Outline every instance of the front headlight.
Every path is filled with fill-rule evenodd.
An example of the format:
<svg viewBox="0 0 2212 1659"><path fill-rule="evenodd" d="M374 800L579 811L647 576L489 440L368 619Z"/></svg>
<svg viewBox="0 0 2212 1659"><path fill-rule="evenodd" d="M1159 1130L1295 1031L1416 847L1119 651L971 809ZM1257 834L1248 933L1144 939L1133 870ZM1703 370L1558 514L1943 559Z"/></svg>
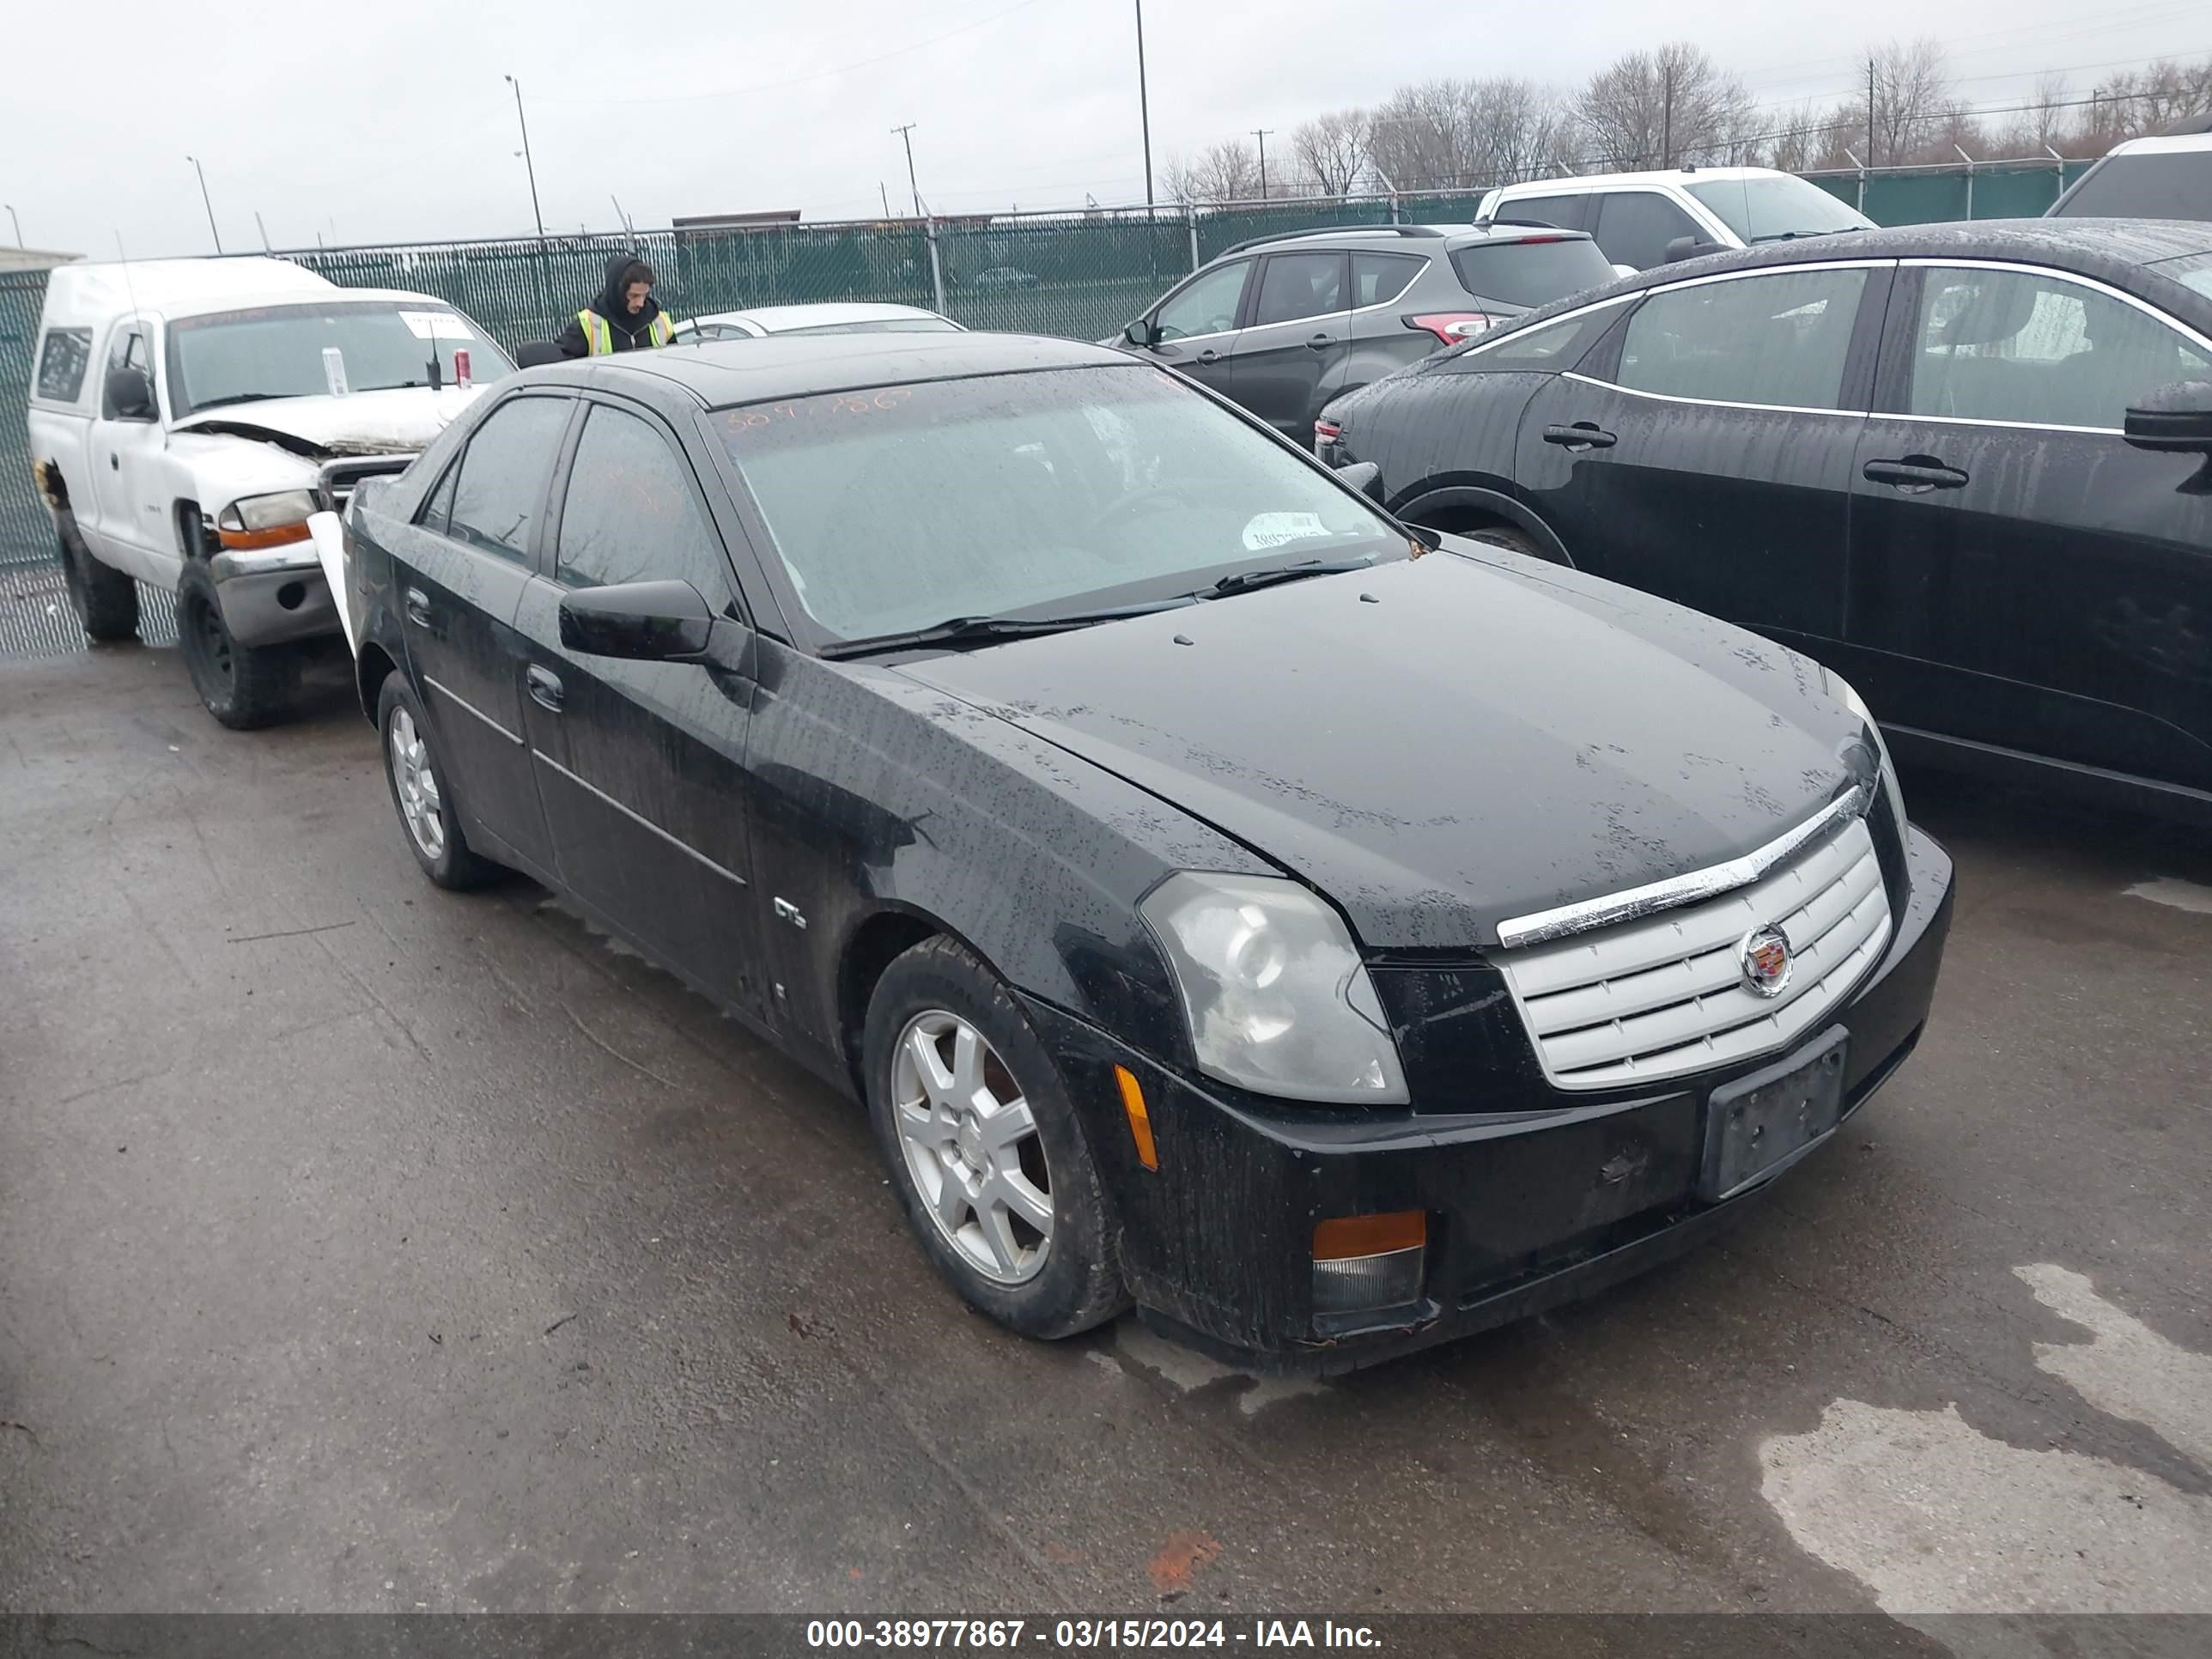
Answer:
<svg viewBox="0 0 2212 1659"><path fill-rule="evenodd" d="M301 489L240 499L224 507L216 521L220 542L228 549L263 548L308 538L306 520L320 507L313 491Z"/></svg>
<svg viewBox="0 0 2212 1659"><path fill-rule="evenodd" d="M1162 883L1139 908L1169 956L1182 1000L1200 1070L1221 1080L1257 1092L1298 1100L1403 1105L1409 1097L1394 1042L1387 1031L1380 1001L1342 920L1330 906L1295 882L1274 878L1183 873Z"/></svg>
<svg viewBox="0 0 2212 1659"><path fill-rule="evenodd" d="M1829 671L1829 678L1848 708L1864 722L1873 735L1884 788L1900 840L1906 836L1908 825L1900 784L1878 722L1863 697L1846 680Z"/></svg>

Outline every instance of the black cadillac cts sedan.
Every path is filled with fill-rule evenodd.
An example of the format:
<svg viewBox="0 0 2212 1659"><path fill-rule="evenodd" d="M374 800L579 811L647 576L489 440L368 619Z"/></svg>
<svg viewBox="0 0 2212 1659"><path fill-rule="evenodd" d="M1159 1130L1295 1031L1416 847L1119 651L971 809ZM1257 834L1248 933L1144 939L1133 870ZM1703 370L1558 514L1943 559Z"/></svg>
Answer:
<svg viewBox="0 0 2212 1659"><path fill-rule="evenodd" d="M917 1238L963 1297L1019 1332L1065 1336L1134 1303L1160 1328L1238 1360L1349 1367L1583 1294L1682 1249L1834 1132L1906 1057L1925 1021L1950 911L1949 861L1907 823L1876 727L1850 688L1808 659L1669 604L1502 550L1410 531L1255 422L1170 372L1089 345L969 334L754 341L672 349L522 374L473 408L398 481L356 495L345 530L361 679L409 847L432 881L459 888L502 865L527 873L866 1103Z"/></svg>

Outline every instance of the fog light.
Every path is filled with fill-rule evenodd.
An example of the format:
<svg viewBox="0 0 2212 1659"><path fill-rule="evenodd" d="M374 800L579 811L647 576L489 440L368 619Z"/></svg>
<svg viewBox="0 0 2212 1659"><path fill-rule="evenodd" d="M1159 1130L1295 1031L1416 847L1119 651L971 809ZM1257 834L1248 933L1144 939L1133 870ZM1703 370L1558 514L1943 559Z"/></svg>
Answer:
<svg viewBox="0 0 2212 1659"><path fill-rule="evenodd" d="M1313 1248L1313 1307L1316 1315L1337 1315L1383 1310L1419 1301L1425 1277L1426 1213L1407 1212L1324 1221L1316 1227Z"/></svg>

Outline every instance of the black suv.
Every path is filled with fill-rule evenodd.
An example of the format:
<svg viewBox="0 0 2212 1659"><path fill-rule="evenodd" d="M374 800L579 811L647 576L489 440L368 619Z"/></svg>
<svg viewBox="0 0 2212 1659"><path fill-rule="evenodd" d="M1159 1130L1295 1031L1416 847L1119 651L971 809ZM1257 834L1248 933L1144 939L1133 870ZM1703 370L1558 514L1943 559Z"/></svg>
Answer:
<svg viewBox="0 0 2212 1659"><path fill-rule="evenodd" d="M1238 243L1196 272L1106 343L1133 349L1193 376L1251 410L1304 447L1320 410L1332 398L1538 307L1612 282L1617 272L1586 234L1503 222L1486 228L1404 225L1308 230Z"/></svg>

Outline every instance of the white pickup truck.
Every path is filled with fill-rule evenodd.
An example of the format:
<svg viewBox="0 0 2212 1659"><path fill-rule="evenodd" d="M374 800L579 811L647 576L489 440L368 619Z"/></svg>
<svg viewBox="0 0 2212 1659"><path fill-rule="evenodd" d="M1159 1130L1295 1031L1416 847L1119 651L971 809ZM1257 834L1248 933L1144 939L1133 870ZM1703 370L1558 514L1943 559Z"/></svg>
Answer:
<svg viewBox="0 0 2212 1659"><path fill-rule="evenodd" d="M175 593L183 653L198 694L216 720L240 729L268 724L290 711L302 643L341 629L307 520L318 511L339 510L362 478L399 471L486 385L514 371L512 361L470 319L441 300L401 291L342 288L283 259L257 258L62 265L51 274L27 414L31 461L55 522L72 605L93 641L127 640L138 631L138 581Z"/></svg>

